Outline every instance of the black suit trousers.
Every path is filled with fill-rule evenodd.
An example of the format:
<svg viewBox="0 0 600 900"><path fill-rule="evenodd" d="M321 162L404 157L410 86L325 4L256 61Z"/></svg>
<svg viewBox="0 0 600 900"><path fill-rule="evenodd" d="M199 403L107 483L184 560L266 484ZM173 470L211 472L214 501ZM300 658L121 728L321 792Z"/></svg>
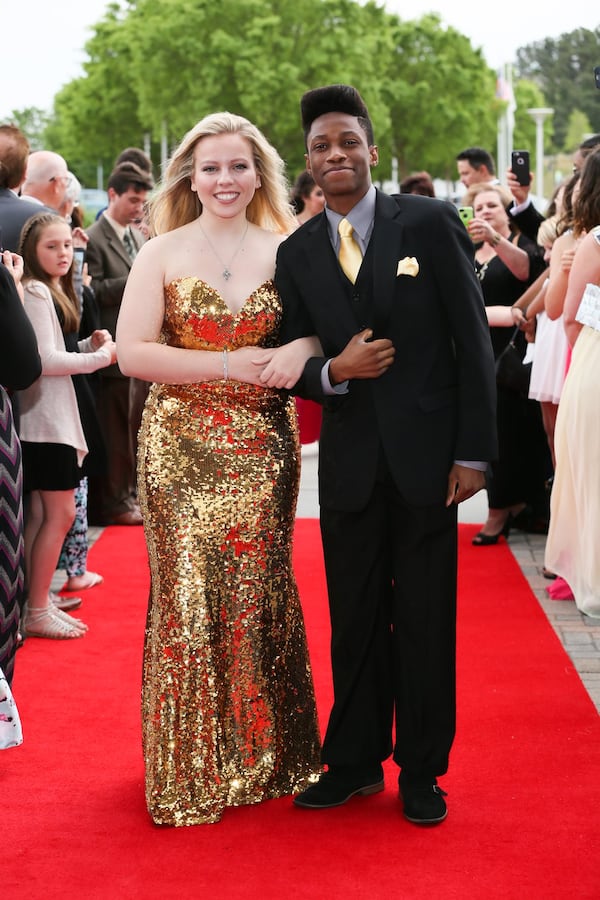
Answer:
<svg viewBox="0 0 600 900"><path fill-rule="evenodd" d="M334 700L323 748L323 762L329 765L369 766L384 760L393 752L395 762L414 776L433 776L445 774L455 731L455 656L456 634L457 523L456 506L412 507L405 502L387 474L377 481L367 506L356 513L321 508L321 526L331 615Z"/></svg>

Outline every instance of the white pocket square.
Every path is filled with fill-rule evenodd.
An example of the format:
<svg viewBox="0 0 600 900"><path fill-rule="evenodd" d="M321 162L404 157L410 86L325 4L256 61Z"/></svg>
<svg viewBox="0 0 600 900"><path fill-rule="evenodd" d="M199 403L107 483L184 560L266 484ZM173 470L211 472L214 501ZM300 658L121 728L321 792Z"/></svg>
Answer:
<svg viewBox="0 0 600 900"><path fill-rule="evenodd" d="M406 256L398 262L397 272L397 276L403 275L407 275L412 277L416 277L419 271L419 265L416 258Z"/></svg>

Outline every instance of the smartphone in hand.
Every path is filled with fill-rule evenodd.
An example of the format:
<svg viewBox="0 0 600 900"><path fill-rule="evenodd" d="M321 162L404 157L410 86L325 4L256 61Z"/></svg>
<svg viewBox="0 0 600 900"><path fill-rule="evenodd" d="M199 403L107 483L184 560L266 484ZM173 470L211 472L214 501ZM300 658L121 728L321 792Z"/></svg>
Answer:
<svg viewBox="0 0 600 900"><path fill-rule="evenodd" d="M85 253L85 249L77 247L73 251L73 255L74 259L73 268L74 274L78 277L82 276Z"/></svg>
<svg viewBox="0 0 600 900"><path fill-rule="evenodd" d="M469 206L459 207L458 212L460 218L465 226L468 227L468 223L472 220L474 215L473 211L473 207Z"/></svg>
<svg viewBox="0 0 600 900"><path fill-rule="evenodd" d="M516 176L518 181L521 186L530 186L530 163L529 152L526 150L513 150L511 154L511 170Z"/></svg>

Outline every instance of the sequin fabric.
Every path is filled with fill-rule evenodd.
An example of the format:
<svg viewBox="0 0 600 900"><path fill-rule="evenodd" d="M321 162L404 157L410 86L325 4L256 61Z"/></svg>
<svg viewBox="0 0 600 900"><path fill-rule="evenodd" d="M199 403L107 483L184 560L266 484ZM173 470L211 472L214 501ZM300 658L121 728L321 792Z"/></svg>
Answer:
<svg viewBox="0 0 600 900"><path fill-rule="evenodd" d="M311 673L298 594L291 563L291 544L299 480L299 445L293 400L279 391L223 380L189 385L153 384L148 395L139 440L138 480L151 572L151 591L145 639L142 706L147 808L156 824L189 825L219 821L225 807L250 804L303 790L320 770L318 730ZM216 291L197 278L181 278L167 285L165 292L166 313L161 340L173 346L210 350L234 349L247 345L275 346L281 314L280 297L270 280L257 289L234 316Z"/></svg>

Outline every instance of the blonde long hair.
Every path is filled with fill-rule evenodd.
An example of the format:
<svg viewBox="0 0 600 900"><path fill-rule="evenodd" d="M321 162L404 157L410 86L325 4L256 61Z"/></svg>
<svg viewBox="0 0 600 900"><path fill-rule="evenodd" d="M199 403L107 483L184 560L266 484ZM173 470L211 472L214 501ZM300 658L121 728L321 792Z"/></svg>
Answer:
<svg viewBox="0 0 600 900"><path fill-rule="evenodd" d="M292 208L289 201L289 189L283 161L275 149L255 125L242 117L225 111L206 116L186 134L168 162L165 173L157 192L150 200L148 214L152 234L159 234L171 231L196 219L202 213L202 205L196 192L191 190L191 179L193 172L195 147L204 137L225 134L239 134L248 141L252 149L254 161L261 183L247 209L247 217L250 222L270 231L286 234L294 230L295 224Z"/></svg>
<svg viewBox="0 0 600 900"><path fill-rule="evenodd" d="M60 288L56 290L49 276L39 263L37 248L45 230L51 225L60 224L69 227L65 219L56 214L42 212L34 215L24 224L20 238L19 253L24 259L24 272L23 283L26 284L31 281L37 281L47 286L51 293L63 333L67 334L78 331L80 322L79 306L73 283L73 261L66 273L60 279Z"/></svg>

